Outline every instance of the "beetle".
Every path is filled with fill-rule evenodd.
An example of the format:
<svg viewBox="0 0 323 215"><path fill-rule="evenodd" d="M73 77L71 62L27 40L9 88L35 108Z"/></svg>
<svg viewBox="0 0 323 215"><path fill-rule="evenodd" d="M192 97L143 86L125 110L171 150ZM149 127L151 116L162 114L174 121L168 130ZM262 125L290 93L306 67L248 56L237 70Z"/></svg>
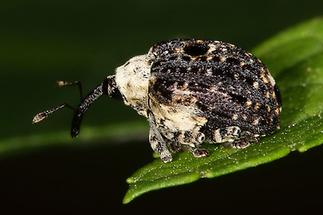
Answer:
<svg viewBox="0 0 323 215"><path fill-rule="evenodd" d="M125 104L130 106L143 116L147 118L150 126L149 141L153 150L159 154L162 162L172 162L172 154L182 150L190 150L195 157L203 157L208 155L208 151L202 148L203 142L224 144L237 148L244 148L253 143L257 143L260 137L270 134L279 128L279 121L282 105L279 91L274 79L265 65L258 59L250 53L232 44L220 41L192 39L174 39L153 45L146 54L133 57L124 64L116 69L115 74L108 76L86 96L82 97L79 105L76 109L65 103L37 114L33 119L33 123L37 123L43 120L53 113L65 107L73 109L74 113L71 129L71 136L76 137L79 133L83 115L94 102L103 95L123 100ZM81 83L60 81L59 86L78 84L82 93Z"/></svg>

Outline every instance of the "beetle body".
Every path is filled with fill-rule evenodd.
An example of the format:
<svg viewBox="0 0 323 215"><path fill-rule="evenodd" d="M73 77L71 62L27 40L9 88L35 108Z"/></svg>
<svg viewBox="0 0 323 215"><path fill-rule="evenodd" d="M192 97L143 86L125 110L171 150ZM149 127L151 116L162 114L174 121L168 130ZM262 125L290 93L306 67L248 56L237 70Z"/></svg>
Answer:
<svg viewBox="0 0 323 215"><path fill-rule="evenodd" d="M74 134L72 129L72 137L78 133L81 116L95 99L104 94L121 96L125 104L131 106L141 115L148 119L150 126L149 141L153 150L159 153L162 160L166 162L172 161L172 153L185 149L192 151L193 155L197 157L207 156L207 151L200 147L203 142L228 144L234 147L243 148L256 141L262 136L273 133L279 126L279 118L281 110L281 104L279 92L274 80L265 65L251 54L231 44L218 41L192 39L188 40L176 39L154 45L147 54L134 57L124 64L116 69L116 74L107 78L99 87L93 98L93 92L83 99L80 106L75 112L72 126L76 127ZM82 109L82 104L88 104Z"/></svg>

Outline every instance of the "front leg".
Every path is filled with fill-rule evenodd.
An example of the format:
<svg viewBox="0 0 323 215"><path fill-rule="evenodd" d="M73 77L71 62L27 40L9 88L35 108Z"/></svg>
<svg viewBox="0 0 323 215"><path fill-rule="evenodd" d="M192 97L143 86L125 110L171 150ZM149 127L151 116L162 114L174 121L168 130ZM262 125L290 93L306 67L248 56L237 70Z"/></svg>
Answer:
<svg viewBox="0 0 323 215"><path fill-rule="evenodd" d="M167 163L172 161L172 157L171 152L170 152L164 139L157 128L155 118L152 112L148 112L148 119L150 127L149 136L149 141L151 146L154 151L160 154L160 157L163 162Z"/></svg>

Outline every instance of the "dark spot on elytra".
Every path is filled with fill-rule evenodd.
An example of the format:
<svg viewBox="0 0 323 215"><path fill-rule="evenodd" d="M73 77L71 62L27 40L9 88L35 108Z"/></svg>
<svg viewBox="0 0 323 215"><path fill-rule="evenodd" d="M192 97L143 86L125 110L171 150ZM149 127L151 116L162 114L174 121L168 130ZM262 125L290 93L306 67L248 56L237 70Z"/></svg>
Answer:
<svg viewBox="0 0 323 215"><path fill-rule="evenodd" d="M178 81L177 84L178 89L179 88L183 87L186 82L184 81Z"/></svg>
<svg viewBox="0 0 323 215"><path fill-rule="evenodd" d="M235 65L240 66L240 60L236 58L230 57L228 58L226 58L225 62L230 64L231 65Z"/></svg>
<svg viewBox="0 0 323 215"><path fill-rule="evenodd" d="M155 83L152 85L151 90L162 97L163 97L167 100L171 100L172 94L172 89L171 89L175 82L176 81L168 81L161 79L157 79Z"/></svg>
<svg viewBox="0 0 323 215"><path fill-rule="evenodd" d="M225 72L224 71L224 70L220 68L216 68L212 70L212 75L217 76L223 76Z"/></svg>
<svg viewBox="0 0 323 215"><path fill-rule="evenodd" d="M160 67L162 65L162 61L155 61L153 64L154 67Z"/></svg>
<svg viewBox="0 0 323 215"><path fill-rule="evenodd" d="M253 86L254 82L255 82L252 78L248 77L245 77L245 81L251 86Z"/></svg>
<svg viewBox="0 0 323 215"><path fill-rule="evenodd" d="M230 81L235 79L234 73L236 72L229 70L231 69L223 68L212 69L212 75L214 76L218 76L222 78L220 79L225 79L230 82Z"/></svg>
<svg viewBox="0 0 323 215"><path fill-rule="evenodd" d="M182 60L189 62L192 60L191 57L190 57L186 55L185 54L182 58Z"/></svg>
<svg viewBox="0 0 323 215"><path fill-rule="evenodd" d="M228 93L231 97L233 101L243 106L247 101L247 98L243 97L243 96L231 93Z"/></svg>
<svg viewBox="0 0 323 215"><path fill-rule="evenodd" d="M250 73L251 73L258 76L260 72L258 71L260 71L259 68L255 67L254 66L256 65L244 64L242 67L243 70L246 70L243 72Z"/></svg>
<svg viewBox="0 0 323 215"><path fill-rule="evenodd" d="M199 61L207 61L207 56L203 55L205 56L201 56L196 59Z"/></svg>
<svg viewBox="0 0 323 215"><path fill-rule="evenodd" d="M216 62L220 62L221 61L219 56L214 56L212 59L212 61Z"/></svg>
<svg viewBox="0 0 323 215"><path fill-rule="evenodd" d="M175 55L174 55L170 57L169 60L175 60L179 57Z"/></svg>
<svg viewBox="0 0 323 215"><path fill-rule="evenodd" d="M198 56L206 54L209 49L209 47L204 44L193 43L195 44L191 44L185 47L184 48L184 52L189 55L192 56Z"/></svg>

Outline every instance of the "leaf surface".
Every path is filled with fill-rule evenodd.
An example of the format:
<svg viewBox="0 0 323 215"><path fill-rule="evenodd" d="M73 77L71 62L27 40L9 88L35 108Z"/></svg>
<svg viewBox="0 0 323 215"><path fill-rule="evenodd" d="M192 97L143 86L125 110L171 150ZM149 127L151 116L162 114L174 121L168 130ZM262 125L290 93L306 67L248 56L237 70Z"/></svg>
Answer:
<svg viewBox="0 0 323 215"><path fill-rule="evenodd" d="M129 188L122 202L127 203L146 192L173 186L185 184L193 182L202 178L212 178L272 161L283 157L293 151L303 152L311 148L319 145L323 143L323 121L321 116L323 109L323 19L318 18L313 20L306 22L287 30L275 36L254 49L254 54L259 58L268 66L278 85L282 94L283 108L281 119L281 129L273 135L261 139L260 143L251 146L243 150L228 148L221 146L209 145L205 144L210 153L209 157L198 159L194 158L190 153L186 152L178 153L175 157L173 162L165 164L157 159L138 170L130 177L126 180L129 184Z"/></svg>

